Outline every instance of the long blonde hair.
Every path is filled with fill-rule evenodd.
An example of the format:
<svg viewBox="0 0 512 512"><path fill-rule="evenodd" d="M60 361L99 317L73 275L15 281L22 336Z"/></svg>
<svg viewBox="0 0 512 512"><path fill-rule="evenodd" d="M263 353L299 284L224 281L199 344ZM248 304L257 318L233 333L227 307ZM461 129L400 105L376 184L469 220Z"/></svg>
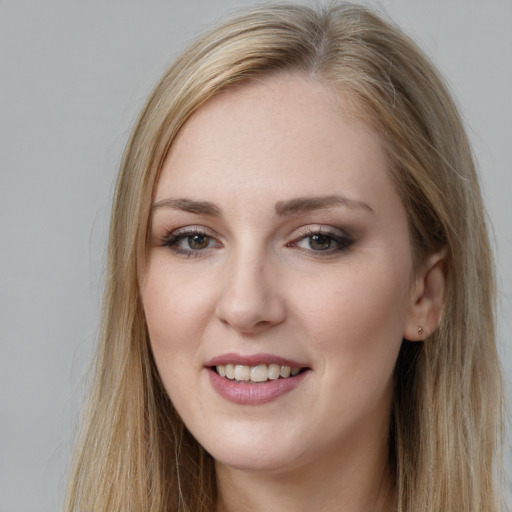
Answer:
<svg viewBox="0 0 512 512"><path fill-rule="evenodd" d="M139 117L124 154L113 205L103 317L90 400L84 418L68 494L67 511L115 512L212 511L215 507L215 478L212 459L191 436L174 410L162 386L152 358L137 279L144 268L151 197L168 149L185 121L211 97L229 86L276 72L301 73L343 91L353 98L359 113L379 130L388 151L394 181L409 215L411 238L416 264L441 247L447 247L447 286L441 326L422 344L404 341L395 370L395 391L390 430L390 463L395 473L399 512L497 512L500 503L495 483L496 453L499 447L502 406L502 386L495 342L495 290L492 261L483 206L471 150L456 106L434 67L417 47L399 29L360 5L338 4L319 10L294 3L258 8L235 16L202 37L181 55L157 85Z"/></svg>

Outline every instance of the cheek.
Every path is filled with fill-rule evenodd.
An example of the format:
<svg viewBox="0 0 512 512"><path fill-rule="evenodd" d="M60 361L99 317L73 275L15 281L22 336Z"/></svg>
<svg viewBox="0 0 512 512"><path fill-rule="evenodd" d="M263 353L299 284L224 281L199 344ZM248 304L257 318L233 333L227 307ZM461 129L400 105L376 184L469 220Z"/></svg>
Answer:
<svg viewBox="0 0 512 512"><path fill-rule="evenodd" d="M298 308L316 348L323 358L325 365L345 373L366 375L371 379L372 373L382 375L391 373L402 341L403 332L408 310L408 298L409 282L406 275L392 264L356 269L349 268L335 275L326 276L322 281L317 274L315 281L315 286L310 288L318 292L307 294L295 292L294 296L301 297Z"/></svg>
<svg viewBox="0 0 512 512"><path fill-rule="evenodd" d="M364 428L365 421L372 423L387 418L392 398L394 368L402 340L405 303L402 290L390 283L381 282L381 286L374 286L346 276L344 283L331 288L331 300L318 301L311 315L311 322L308 327L316 352L320 355L319 368L324 376L322 393L318 395L319 407L330 412L335 419L326 428L325 434L336 436L341 424L350 431L357 431Z"/></svg>
<svg viewBox="0 0 512 512"><path fill-rule="evenodd" d="M173 364L185 353L192 353L196 350L201 338L200 334L209 318L212 301L205 292L207 288L200 288L183 274L175 271L169 272L169 266L157 262L150 262L141 290L143 305L147 323L151 344L158 366L162 366L160 359L165 359L167 363Z"/></svg>
<svg viewBox="0 0 512 512"><path fill-rule="evenodd" d="M150 263L141 290L143 304L149 335L151 348L157 368L165 388L172 402L181 415L189 418L191 405L201 410L201 394L197 392L195 379L200 375L202 363L198 356L200 354L201 334L204 330L208 316L206 312L212 302L197 291L197 287L192 285L186 273L170 272L168 264L157 260Z"/></svg>

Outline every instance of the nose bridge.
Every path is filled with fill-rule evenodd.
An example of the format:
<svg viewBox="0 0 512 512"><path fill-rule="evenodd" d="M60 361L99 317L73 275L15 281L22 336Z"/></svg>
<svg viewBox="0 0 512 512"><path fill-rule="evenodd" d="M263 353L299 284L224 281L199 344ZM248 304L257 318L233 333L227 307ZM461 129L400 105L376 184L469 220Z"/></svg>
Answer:
<svg viewBox="0 0 512 512"><path fill-rule="evenodd" d="M275 260L262 248L256 250L248 244L234 249L228 262L224 285L217 306L217 316L224 323L241 332L248 333L255 333L282 322L285 315L284 302L277 283L277 270Z"/></svg>

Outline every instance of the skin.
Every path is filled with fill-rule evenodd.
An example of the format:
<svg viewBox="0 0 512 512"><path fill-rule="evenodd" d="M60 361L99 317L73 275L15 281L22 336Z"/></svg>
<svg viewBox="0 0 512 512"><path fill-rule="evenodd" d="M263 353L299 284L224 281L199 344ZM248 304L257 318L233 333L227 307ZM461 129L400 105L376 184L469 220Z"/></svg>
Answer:
<svg viewBox="0 0 512 512"><path fill-rule="evenodd" d="M393 510L394 491L387 464L389 422L393 371L402 339L419 340L436 327L443 287L440 255L431 256L419 272L414 274L406 213L389 175L387 159L378 135L344 108L348 100L319 83L296 75L282 75L229 89L213 98L193 115L175 140L167 158L154 197L150 250L141 290L154 358L168 394L189 430L215 459L219 492L218 511L244 510L343 511ZM206 362L227 352L243 355L268 354L301 362L309 369L296 388L268 403L243 405L228 401L212 387ZM293 208L292 199L314 197L308 208ZM343 201L326 199L334 194Z"/></svg>

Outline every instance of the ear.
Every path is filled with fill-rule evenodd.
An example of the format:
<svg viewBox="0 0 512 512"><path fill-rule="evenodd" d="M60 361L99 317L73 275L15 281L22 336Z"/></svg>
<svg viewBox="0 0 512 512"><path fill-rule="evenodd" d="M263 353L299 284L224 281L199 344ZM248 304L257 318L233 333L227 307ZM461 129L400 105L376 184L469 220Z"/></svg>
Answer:
<svg viewBox="0 0 512 512"><path fill-rule="evenodd" d="M433 333L439 324L441 318L446 282L446 259L447 251L445 248L429 256L422 265L416 275L410 299L409 310L404 330L404 338L410 341L422 341Z"/></svg>

